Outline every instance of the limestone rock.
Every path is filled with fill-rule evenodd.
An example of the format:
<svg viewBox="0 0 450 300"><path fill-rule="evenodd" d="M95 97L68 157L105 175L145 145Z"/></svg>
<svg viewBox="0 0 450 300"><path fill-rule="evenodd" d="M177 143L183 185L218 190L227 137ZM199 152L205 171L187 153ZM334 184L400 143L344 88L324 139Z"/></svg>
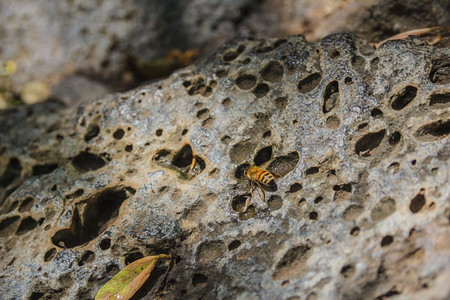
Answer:
<svg viewBox="0 0 450 300"><path fill-rule="evenodd" d="M376 50L364 41L347 34L326 36L320 43L308 43L300 36L268 40L236 40L225 45L204 61L176 73L166 80L121 94L109 95L100 100L64 110L59 103L38 104L0 113L0 181L1 193L0 238L0 283L3 299L91 299L104 283L128 263L146 255L170 253L175 257L172 263L160 263L138 296L152 295L167 299L187 298L252 299L380 299L396 295L400 299L444 299L449 296L450 230L449 140L450 124L450 50L431 47L419 38L388 42ZM255 190L248 212L241 212L251 185L241 172L247 164L259 165L278 175L275 189Z"/></svg>

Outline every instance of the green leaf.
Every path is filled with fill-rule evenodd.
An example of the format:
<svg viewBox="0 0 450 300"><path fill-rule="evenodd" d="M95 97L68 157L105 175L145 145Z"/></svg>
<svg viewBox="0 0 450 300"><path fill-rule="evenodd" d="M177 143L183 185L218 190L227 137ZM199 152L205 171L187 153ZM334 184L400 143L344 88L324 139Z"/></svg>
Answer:
<svg viewBox="0 0 450 300"><path fill-rule="evenodd" d="M144 283L147 280L155 266L158 259L163 258L171 258L171 255L162 254L154 256L147 256L131 263L118 273L102 287L101 287L94 300L121 299L125 300L131 298Z"/></svg>

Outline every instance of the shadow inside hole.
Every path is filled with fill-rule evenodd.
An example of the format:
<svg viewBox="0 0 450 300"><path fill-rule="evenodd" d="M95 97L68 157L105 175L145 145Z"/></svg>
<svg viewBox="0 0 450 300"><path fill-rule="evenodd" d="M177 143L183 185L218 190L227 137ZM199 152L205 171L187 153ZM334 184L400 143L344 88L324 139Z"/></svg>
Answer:
<svg viewBox="0 0 450 300"><path fill-rule="evenodd" d="M135 193L135 190L129 187L115 187L117 188L108 189L84 201L77 203L74 209L70 228L57 231L52 238L52 242L55 246L71 248L84 244L94 239L108 228L116 219L118 215L120 207L125 200Z"/></svg>
<svg viewBox="0 0 450 300"><path fill-rule="evenodd" d="M254 162L256 166L259 166L265 163L271 159L273 150L272 151L272 146L268 146L259 150L256 155L254 159Z"/></svg>

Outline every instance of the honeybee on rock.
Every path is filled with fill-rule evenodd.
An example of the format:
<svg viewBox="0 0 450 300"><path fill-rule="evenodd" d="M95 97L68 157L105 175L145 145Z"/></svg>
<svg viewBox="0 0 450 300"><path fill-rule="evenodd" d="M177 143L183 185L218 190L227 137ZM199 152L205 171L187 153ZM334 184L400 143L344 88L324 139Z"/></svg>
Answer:
<svg viewBox="0 0 450 300"><path fill-rule="evenodd" d="M280 177L278 174L272 173L264 169L257 166L246 166L243 172L244 176L249 180L251 184L250 193L250 197L248 197L245 203L243 210L244 214L246 212L250 204L251 200L253 196L253 193L256 188L260 188L262 195L263 200L265 203L265 191L264 187L271 189L276 188L275 177Z"/></svg>

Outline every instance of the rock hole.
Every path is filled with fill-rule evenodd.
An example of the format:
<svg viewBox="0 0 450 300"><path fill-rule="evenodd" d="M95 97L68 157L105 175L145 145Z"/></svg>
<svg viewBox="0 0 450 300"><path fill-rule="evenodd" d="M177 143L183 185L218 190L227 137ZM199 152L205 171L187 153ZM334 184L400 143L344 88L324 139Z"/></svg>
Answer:
<svg viewBox="0 0 450 300"><path fill-rule="evenodd" d="M356 55L357 56L353 56L351 61L352 65L358 73L363 74L365 70L365 60L363 57Z"/></svg>
<svg viewBox="0 0 450 300"><path fill-rule="evenodd" d="M211 117L209 117L202 122L202 127L204 127L206 129L210 129L212 127L213 123L213 118Z"/></svg>
<svg viewBox="0 0 450 300"><path fill-rule="evenodd" d="M380 130L380 131L367 134L358 140L355 146L355 151L359 156L363 157L367 157L371 155L371 151L375 149L379 146L385 135L386 131L385 129Z"/></svg>
<svg viewBox="0 0 450 300"><path fill-rule="evenodd" d="M221 257L222 257L224 252L225 252L225 246L223 242L221 241L207 241L199 245L197 252L197 256L196 257L198 262L204 264L210 263L215 261Z"/></svg>
<svg viewBox="0 0 450 300"><path fill-rule="evenodd" d="M353 204L349 206L348 206L344 212L343 215L343 219L347 222L355 220L362 212L363 214L364 209L361 205Z"/></svg>
<svg viewBox="0 0 450 300"><path fill-rule="evenodd" d="M341 54L340 53L338 50L333 50L330 54L330 58L335 59L339 57L340 57Z"/></svg>
<svg viewBox="0 0 450 300"><path fill-rule="evenodd" d="M417 161L416 159L415 159L411 161L411 165L414 165L412 166L416 165Z"/></svg>
<svg viewBox="0 0 450 300"><path fill-rule="evenodd" d="M324 114L325 114L331 111L337 104L339 100L339 86L337 81L331 81L326 87L324 93L324 100L322 110Z"/></svg>
<svg viewBox="0 0 450 300"><path fill-rule="evenodd" d="M221 140L223 143L227 144L231 141L231 137L227 135L226 135L222 137Z"/></svg>
<svg viewBox="0 0 450 300"><path fill-rule="evenodd" d="M450 101L450 93L442 93L440 94L435 94L431 95L429 103L430 106L440 108L440 107L444 107L448 105Z"/></svg>
<svg viewBox="0 0 450 300"><path fill-rule="evenodd" d="M334 185L333 188L334 191L344 191L350 193L352 192L352 187L351 183L347 183L347 184L338 185Z"/></svg>
<svg viewBox="0 0 450 300"><path fill-rule="evenodd" d="M311 91L316 88L319 84L321 80L322 77L320 73L314 73L299 81L301 82L298 83L298 88L300 93L307 93Z"/></svg>
<svg viewBox="0 0 450 300"><path fill-rule="evenodd" d="M124 261L125 265L128 265L135 261L144 257L144 255L140 252L133 252L129 253L125 256Z"/></svg>
<svg viewBox="0 0 450 300"><path fill-rule="evenodd" d="M118 129L113 133L113 137L118 140L122 139L125 133L123 129Z"/></svg>
<svg viewBox="0 0 450 300"><path fill-rule="evenodd" d="M240 212L239 214L239 218L243 221L248 220L252 218L255 218L256 214L256 207L252 204L250 204L246 212Z"/></svg>
<svg viewBox="0 0 450 300"><path fill-rule="evenodd" d="M246 200L251 196L249 193L245 193L247 194L240 195L233 197L231 204L232 209L236 212L242 212L244 208Z"/></svg>
<svg viewBox="0 0 450 300"><path fill-rule="evenodd" d="M389 144L393 146L397 144L400 141L401 137L401 133L397 131L393 133L389 136L388 140Z"/></svg>
<svg viewBox="0 0 450 300"><path fill-rule="evenodd" d="M278 109L285 109L287 105L287 97L283 96L284 97L277 97L275 100L275 104Z"/></svg>
<svg viewBox="0 0 450 300"><path fill-rule="evenodd" d="M416 131L415 135L418 140L425 141L431 141L445 138L450 132L450 120L439 120L425 125L421 127Z"/></svg>
<svg viewBox="0 0 450 300"><path fill-rule="evenodd" d="M270 61L261 71L261 75L264 80L271 82L280 82L282 79L284 72L283 65L277 61Z"/></svg>
<svg viewBox="0 0 450 300"><path fill-rule="evenodd" d="M116 264L112 263L107 265L105 271L106 275L108 275L110 277L114 276L119 270L119 268Z"/></svg>
<svg viewBox="0 0 450 300"><path fill-rule="evenodd" d="M102 168L105 164L105 160L100 156L89 152L81 152L73 158L72 163L73 166L80 171L84 172L88 171L95 170Z"/></svg>
<svg viewBox="0 0 450 300"><path fill-rule="evenodd" d="M269 165L268 170L280 176L284 176L293 170L297 165L300 158L299 154L296 152L292 152L288 154L288 155L276 157Z"/></svg>
<svg viewBox="0 0 450 300"><path fill-rule="evenodd" d="M236 84L240 89L245 90L249 90L253 88L256 85L257 79L254 75L248 74L241 74L236 80Z"/></svg>
<svg viewBox="0 0 450 300"><path fill-rule="evenodd" d="M372 208L371 213L371 217L374 222L378 222L386 218L390 215L395 212L396 208L396 201L393 199L389 197L384 197Z"/></svg>
<svg viewBox="0 0 450 300"><path fill-rule="evenodd" d="M282 207L283 203L282 199L280 196L276 195L272 195L269 199L268 202L268 206L270 211L274 211L279 209Z"/></svg>
<svg viewBox="0 0 450 300"><path fill-rule="evenodd" d="M17 201L12 202L7 209L6 208L4 213L8 213L14 210L18 207L19 203L19 201L15 200ZM3 211L2 212L3 214Z"/></svg>
<svg viewBox="0 0 450 300"><path fill-rule="evenodd" d="M371 110L371 116L374 118L378 118L382 116L383 114L383 112L379 109L377 108L375 108Z"/></svg>
<svg viewBox="0 0 450 300"><path fill-rule="evenodd" d="M426 200L424 195L425 191L424 189L420 189L422 190L411 200L410 207L410 211L415 214L416 213L420 212L420 211L423 207L425 204Z"/></svg>
<svg viewBox="0 0 450 300"><path fill-rule="evenodd" d="M78 262L78 266L82 266L91 262L94 261L95 257L95 253L89 250L87 251L85 251L81 258Z"/></svg>
<svg viewBox="0 0 450 300"><path fill-rule="evenodd" d="M32 207L34 203L34 199L31 197L26 197L21 203L19 207L19 212L23 213L24 212L29 211Z"/></svg>
<svg viewBox="0 0 450 300"><path fill-rule="evenodd" d="M159 137L162 135L163 131L162 129L158 129L155 131L155 135Z"/></svg>
<svg viewBox="0 0 450 300"><path fill-rule="evenodd" d="M326 126L329 128L334 130L339 128L340 124L340 119L336 116L329 116L326 120Z"/></svg>
<svg viewBox="0 0 450 300"><path fill-rule="evenodd" d="M390 245L393 241L394 240L392 236L390 235L388 235L384 237L383 238L381 242L381 247L384 247Z"/></svg>
<svg viewBox="0 0 450 300"><path fill-rule="evenodd" d="M33 218L29 216L22 220L16 232L17 235L21 235L27 232L32 230L37 227L38 223Z"/></svg>
<svg viewBox="0 0 450 300"><path fill-rule="evenodd" d="M53 172L58 166L58 164L54 163L56 164L42 164L33 166L32 170L32 174L33 176L37 176L47 174Z"/></svg>
<svg viewBox="0 0 450 300"><path fill-rule="evenodd" d="M449 84L450 82L450 64L448 61L444 60L435 60L437 61L433 61L431 70L430 75L430 81L435 84L440 85L445 84Z"/></svg>
<svg viewBox="0 0 450 300"><path fill-rule="evenodd" d="M201 288L206 286L208 278L204 275L199 273L195 273L192 279L192 285L196 288Z"/></svg>
<svg viewBox="0 0 450 300"><path fill-rule="evenodd" d="M132 152L133 148L133 145L126 145L125 150L127 152Z"/></svg>
<svg viewBox="0 0 450 300"><path fill-rule="evenodd" d="M202 119L207 116L208 112L209 114L209 109L205 108L203 109L198 111L197 114L197 118Z"/></svg>
<svg viewBox="0 0 450 300"><path fill-rule="evenodd" d="M44 257L44 262L48 262L52 260L56 254L57 252L56 248L51 248L51 249L45 252Z"/></svg>
<svg viewBox="0 0 450 300"><path fill-rule="evenodd" d="M20 161L16 158L10 158L10 159L3 174L0 177L0 187L5 188L7 187L17 179L21 177L22 166L21 165Z"/></svg>
<svg viewBox="0 0 450 300"><path fill-rule="evenodd" d="M273 274L273 279L278 280L290 279L295 278L300 278L306 270L305 266L308 259L310 255L310 248L306 245L301 245L292 248L287 251L282 258L277 264L275 270Z"/></svg>
<svg viewBox="0 0 450 300"><path fill-rule="evenodd" d="M117 187L115 188L107 189L88 199L78 203L74 209L70 228L61 230L55 233L52 239L52 243L56 246L64 245L68 248L72 248L91 241L107 229L116 219L118 215L120 207L125 200L135 193L135 190L129 187Z"/></svg>
<svg viewBox="0 0 450 300"><path fill-rule="evenodd" d="M397 174L399 170L400 164L398 162L394 162L386 169L387 173L392 174Z"/></svg>
<svg viewBox="0 0 450 300"><path fill-rule="evenodd" d="M417 88L412 86L407 86L401 90L393 96L391 98L392 103L391 104L392 109L397 110L401 110L405 108L416 96L417 92Z"/></svg>
<svg viewBox="0 0 450 300"><path fill-rule="evenodd" d="M263 138L267 138L271 136L271 131L270 130L263 133Z"/></svg>
<svg viewBox="0 0 450 300"><path fill-rule="evenodd" d="M77 190L71 193L66 195L65 198L66 199L71 199L78 198L84 194L84 190L82 189L77 189Z"/></svg>
<svg viewBox="0 0 450 300"><path fill-rule="evenodd" d="M298 202L298 205L302 205L302 204L306 203L306 199L305 198L301 198Z"/></svg>
<svg viewBox="0 0 450 300"><path fill-rule="evenodd" d="M186 128L182 130L181 135L183 136L187 134L188 130L188 128L187 130Z"/></svg>
<svg viewBox="0 0 450 300"><path fill-rule="evenodd" d="M302 189L302 185L299 183L295 183L291 185L288 192L290 193L294 193Z"/></svg>
<svg viewBox="0 0 450 300"><path fill-rule="evenodd" d="M222 101L222 105L225 107L230 107L231 105L231 99L228 97L226 98Z"/></svg>
<svg viewBox="0 0 450 300"><path fill-rule="evenodd" d="M175 167L183 168L187 167L191 165L194 157L193 154L191 146L187 144L183 146L179 152L177 152L173 158L172 163Z"/></svg>
<svg viewBox="0 0 450 300"><path fill-rule="evenodd" d="M313 211L309 213L309 219L312 220L317 220L318 218L318 213L314 211Z"/></svg>
<svg viewBox="0 0 450 300"><path fill-rule="evenodd" d="M110 248L111 246L111 239L109 238L106 238L102 239L99 245L100 249L102 250L106 250Z"/></svg>
<svg viewBox="0 0 450 300"><path fill-rule="evenodd" d="M360 131L368 127L368 123L363 123L359 125L358 126L358 131Z"/></svg>
<svg viewBox="0 0 450 300"><path fill-rule="evenodd" d="M231 49L225 52L223 56L223 61L228 62L229 62L235 59L245 50L245 46L243 45L239 45L237 49Z"/></svg>
<svg viewBox="0 0 450 300"><path fill-rule="evenodd" d="M238 240L233 240L228 246L228 250L231 251L232 251L238 248L239 246L240 248L241 242Z"/></svg>
<svg viewBox="0 0 450 300"><path fill-rule="evenodd" d="M351 77L347 77L344 79L344 83L347 85L351 85L353 82L352 78Z"/></svg>
<svg viewBox="0 0 450 300"><path fill-rule="evenodd" d="M261 98L265 96L270 90L269 86L268 85L264 83L260 83L254 88L252 92L257 98Z"/></svg>
<svg viewBox="0 0 450 300"><path fill-rule="evenodd" d="M321 200L322 202L324 198L321 196L319 196L314 199L314 203L317 204L321 202Z"/></svg>
<svg viewBox="0 0 450 300"><path fill-rule="evenodd" d="M312 167L308 168L305 172L306 177L307 176L311 175L316 174L319 172L319 167Z"/></svg>
<svg viewBox="0 0 450 300"><path fill-rule="evenodd" d="M229 156L232 162L236 163L240 163L241 162L250 156L251 153L253 153L255 146L254 144L248 141L241 141L232 146L229 153Z"/></svg>
<svg viewBox="0 0 450 300"><path fill-rule="evenodd" d="M94 138L99 134L100 130L100 128L98 124L90 124L85 134L84 139L87 142Z"/></svg>
<svg viewBox="0 0 450 300"><path fill-rule="evenodd" d="M19 216L12 216L14 217L10 217L3 219L0 223L0 236L9 236L13 231L14 233L17 224L20 218Z"/></svg>
<svg viewBox="0 0 450 300"><path fill-rule="evenodd" d="M256 166L259 166L267 162L272 158L272 154L273 150L272 151L272 146L268 146L259 150L256 155L254 159L254 162Z"/></svg>
<svg viewBox="0 0 450 300"><path fill-rule="evenodd" d="M215 73L218 78L223 78L227 76L228 74L228 70L224 69L220 69L215 72Z"/></svg>
<svg viewBox="0 0 450 300"><path fill-rule="evenodd" d="M353 277L354 273L355 273L355 269L353 265L349 264L341 268L340 274L345 278L348 278Z"/></svg>
<svg viewBox="0 0 450 300"><path fill-rule="evenodd" d="M359 235L360 231L360 228L357 226L356 226L352 228L350 232L350 233L352 236L356 236Z"/></svg>

